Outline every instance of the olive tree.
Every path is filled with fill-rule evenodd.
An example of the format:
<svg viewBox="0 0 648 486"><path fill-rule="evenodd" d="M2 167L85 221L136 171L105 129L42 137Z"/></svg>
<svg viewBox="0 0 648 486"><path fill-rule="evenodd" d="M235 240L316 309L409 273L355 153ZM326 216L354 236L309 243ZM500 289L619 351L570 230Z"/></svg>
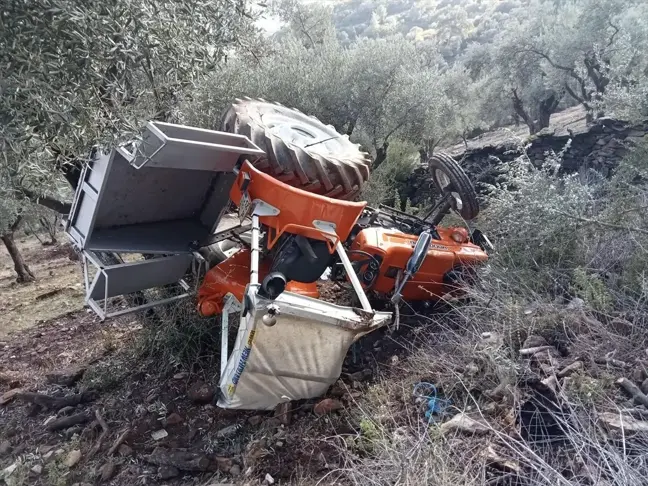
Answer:
<svg viewBox="0 0 648 486"><path fill-rule="evenodd" d="M183 98L190 96L196 83L234 50L255 35L250 14L245 10L245 0L115 0L108 2L93 0L6 0L0 16L0 141L3 194L9 194L19 204L29 200L63 213L70 209L60 189L62 179L75 187L84 163L96 147L112 144L134 136L147 119L175 120L177 106ZM3 209L4 230L15 228L20 218L9 206Z"/></svg>
<svg viewBox="0 0 648 486"><path fill-rule="evenodd" d="M645 73L635 69L645 56L646 45L646 30L645 19L648 12L642 0L605 0L594 2L586 0L570 0L556 4L547 0L534 0L529 7L527 14L531 14L527 32L520 40L515 50L519 56L532 56L538 63L537 77L544 76L554 84L560 83L567 94L576 102L584 106L590 120L602 115L604 111L605 99L613 79L622 73L627 86L636 85L638 77L645 78Z"/></svg>

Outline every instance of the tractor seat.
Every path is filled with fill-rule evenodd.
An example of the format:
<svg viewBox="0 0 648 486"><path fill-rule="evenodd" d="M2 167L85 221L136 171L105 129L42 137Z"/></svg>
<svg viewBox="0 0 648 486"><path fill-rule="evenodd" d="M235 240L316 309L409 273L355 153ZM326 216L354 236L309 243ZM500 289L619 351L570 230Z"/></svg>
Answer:
<svg viewBox="0 0 648 486"><path fill-rule="evenodd" d="M274 230L268 239L268 248L272 248L282 234L286 232L318 240L325 241L329 244L329 251L333 253L337 241L345 241L348 237L366 205L366 202L355 202L338 200L305 191L286 184L256 169L246 160L240 170L230 192L230 197L239 207L245 189L251 201L259 200L278 210L278 214L268 216L262 215L259 219L261 223Z"/></svg>

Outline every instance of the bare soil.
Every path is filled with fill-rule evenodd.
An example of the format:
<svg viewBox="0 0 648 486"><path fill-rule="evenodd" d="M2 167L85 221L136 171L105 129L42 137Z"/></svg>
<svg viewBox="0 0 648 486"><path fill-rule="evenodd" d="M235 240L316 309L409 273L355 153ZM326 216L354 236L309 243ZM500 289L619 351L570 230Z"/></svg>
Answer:
<svg viewBox="0 0 648 486"><path fill-rule="evenodd" d="M83 291L81 267L78 262L72 259L74 252L68 243L50 246L44 246L34 237L17 238L17 243L28 265L37 278L36 282L25 284L17 283L12 261L3 246L0 250L0 339L6 338L8 334L15 332L83 308Z"/></svg>
<svg viewBox="0 0 648 486"><path fill-rule="evenodd" d="M83 309L13 333L0 342L0 396L17 387L25 391L60 396L91 392L94 399L63 410L43 410L19 396L0 406L0 442L8 441L8 451L0 454L0 470L17 465L6 481L13 486L34 485L59 486L93 484L127 485L144 484L176 485L185 484L262 484L268 474L279 484L310 484L311 478L321 477L342 464L339 450L329 438L352 432L340 413L318 417L312 410L320 399L293 403L289 416L276 416L276 412L230 411L214 407L214 401L204 404L190 400L191 388L203 382L214 393L218 378L215 370L174 368L138 354L140 339L147 329L133 315L101 323L93 313ZM376 367L404 351L396 335L387 330L369 335L349 353L342 380L332 387L328 396L350 407L361 397L363 387L370 383ZM160 446L165 451L186 452L206 457L218 464L216 470L201 472L169 469L149 462L150 455ZM50 383L49 374L80 368L87 370L79 381L68 386ZM90 418L84 423L56 431L47 429L52 420L85 412ZM82 453L79 462L71 468L64 463L75 449ZM100 478L106 467L114 467L113 477L107 481ZM108 431L100 441L102 430L97 414L107 423ZM124 442L111 453L110 449L121 436ZM359 371L362 376L361 384L351 374ZM168 434L160 439L156 433L162 429ZM223 434L231 426L237 426L237 431ZM91 454L98 444L98 453Z"/></svg>

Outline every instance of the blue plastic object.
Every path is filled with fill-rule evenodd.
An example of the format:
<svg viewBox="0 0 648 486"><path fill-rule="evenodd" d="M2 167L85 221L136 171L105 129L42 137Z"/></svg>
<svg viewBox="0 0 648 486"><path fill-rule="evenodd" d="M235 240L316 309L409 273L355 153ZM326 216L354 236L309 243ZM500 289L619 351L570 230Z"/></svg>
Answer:
<svg viewBox="0 0 648 486"><path fill-rule="evenodd" d="M450 400L438 397L438 393L435 385L427 382L419 382L414 386L413 393L415 397L427 400L427 409L424 416L430 421L434 421L433 415L441 415L451 404Z"/></svg>

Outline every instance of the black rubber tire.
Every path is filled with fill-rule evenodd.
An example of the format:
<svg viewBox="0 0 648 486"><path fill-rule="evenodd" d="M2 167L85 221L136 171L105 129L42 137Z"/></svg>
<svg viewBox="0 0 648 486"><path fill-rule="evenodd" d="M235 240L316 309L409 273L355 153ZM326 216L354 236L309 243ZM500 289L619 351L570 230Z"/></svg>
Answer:
<svg viewBox="0 0 648 486"><path fill-rule="evenodd" d="M442 152L438 152L431 156L428 162L428 167L435 187L441 194L449 192L457 194L461 200L461 205L454 196L451 200L452 209L456 211L460 216L466 220L474 219L479 214L479 205L476 192L469 178L456 161L449 155ZM449 180L450 185L444 185L441 180L440 172L444 173Z"/></svg>
<svg viewBox="0 0 648 486"><path fill-rule="evenodd" d="M348 136L339 134L331 125L325 125L316 118L278 104L246 98L236 100L225 113L222 120L221 130L244 135L266 152L266 156L253 162L256 168L275 177L283 182L307 191L338 199L350 200L358 195L369 176L370 159L368 154L361 151L360 146L349 141ZM311 146L311 140L316 141Z"/></svg>

